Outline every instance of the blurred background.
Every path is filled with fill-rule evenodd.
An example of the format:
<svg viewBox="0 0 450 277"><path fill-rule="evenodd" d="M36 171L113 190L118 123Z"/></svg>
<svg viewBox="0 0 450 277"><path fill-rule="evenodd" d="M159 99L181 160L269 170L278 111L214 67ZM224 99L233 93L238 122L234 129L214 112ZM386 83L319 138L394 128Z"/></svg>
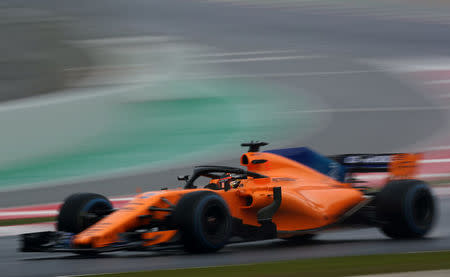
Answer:
<svg viewBox="0 0 450 277"><path fill-rule="evenodd" d="M450 182L450 130L449 126L450 88L450 2L442 0L170 0L84 0L74 1L34 0L2 0L0 7L0 208L59 202L73 192L88 191L118 197L129 196L138 191L180 186L175 176L189 174L195 165L212 163L237 166L241 152L240 143L255 140L270 142L269 148L308 146L324 154L396 152L408 151L425 153L418 176L444 189ZM342 251L336 244L326 251ZM441 228L437 233L448 237L448 232ZM291 258L290 253L283 253L278 258ZM373 247L365 245L359 249L382 249Z"/></svg>
<svg viewBox="0 0 450 277"><path fill-rule="evenodd" d="M445 1L358 1L298 0L280 1L260 0L76 1L41 1L3 1L0 7L0 34L2 38L0 53L0 169L0 207L58 201L73 191L87 190L113 195L130 194L138 188L146 189L177 185L173 176L188 173L193 165L211 162L237 165L241 142L253 139L267 141L274 147L307 145L325 154L372 152L450 150L447 129L450 69L448 28L450 7ZM434 163L422 173L442 178L447 176L450 163ZM24 190L31 197L23 197Z"/></svg>

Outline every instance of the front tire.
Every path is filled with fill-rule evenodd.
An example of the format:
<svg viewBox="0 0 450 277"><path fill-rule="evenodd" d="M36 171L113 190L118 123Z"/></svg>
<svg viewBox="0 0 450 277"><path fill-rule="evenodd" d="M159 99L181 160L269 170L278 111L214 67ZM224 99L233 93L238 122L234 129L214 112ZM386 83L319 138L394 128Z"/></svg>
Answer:
<svg viewBox="0 0 450 277"><path fill-rule="evenodd" d="M435 218L436 209L433 196L429 187L425 182L418 180L396 180L390 182L377 194L376 202L377 218L382 224L381 229L383 233L392 238L398 239L419 238L423 237L429 232L433 225Z"/></svg>
<svg viewBox="0 0 450 277"><path fill-rule="evenodd" d="M180 231L183 244L185 248L188 252L197 253L215 252L224 247L228 241L232 230L232 219L227 204L220 195L210 191L199 191L186 194L181 198L176 207L174 217L175 223L178 227Z"/></svg>
<svg viewBox="0 0 450 277"><path fill-rule="evenodd" d="M77 234L81 232L97 222L105 215L109 213L113 210L113 205L107 198L99 194L91 193L77 193L66 198L62 206L61 206L57 220L57 230Z"/></svg>

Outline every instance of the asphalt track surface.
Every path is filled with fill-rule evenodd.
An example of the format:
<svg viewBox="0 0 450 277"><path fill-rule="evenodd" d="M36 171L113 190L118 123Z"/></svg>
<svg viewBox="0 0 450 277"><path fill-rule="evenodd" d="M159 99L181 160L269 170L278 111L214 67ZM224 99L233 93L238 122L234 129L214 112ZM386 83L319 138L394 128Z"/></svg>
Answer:
<svg viewBox="0 0 450 277"><path fill-rule="evenodd" d="M259 9L197 1L106 1L95 1L33 1L14 1L16 5L46 9L77 19L80 39L117 36L134 36L158 34L180 37L185 40L204 44L223 52L296 49L307 55L322 55L327 58L231 64L222 65L223 73L257 74L279 72L328 72L357 71L361 73L319 76L252 78L257 82L275 83L292 91L306 91L319 101L310 109L394 108L390 111L327 112L326 124L310 135L299 140L292 138L291 145L310 145L326 153L394 151L423 140L436 132L447 123L441 110L410 110L394 111L396 107L428 107L433 105L422 93L394 78L358 61L364 58L381 59L430 55L449 55L448 25L397 20L381 21L371 18L333 15L319 16L304 13L300 10ZM430 239L415 241L393 241L386 239L376 230L369 229L325 234L309 245L291 245L280 240L242 245L232 245L213 255L188 255L181 253L120 253L103 256L97 259L86 259L71 255L25 254L16 252L17 242L12 238L0 238L0 268L3 276L55 276L60 275L203 266L258 262L313 257L403 252L450 249L449 200L441 200L441 219ZM19 205L58 201L75 191L90 191L113 195L129 194L137 187L144 189L156 189L171 182L175 176L190 172L191 166L106 180L92 181L43 189L32 189L16 192L0 193L0 206ZM226 164L236 164L237 159L222 161ZM197 164L203 161L192 161Z"/></svg>

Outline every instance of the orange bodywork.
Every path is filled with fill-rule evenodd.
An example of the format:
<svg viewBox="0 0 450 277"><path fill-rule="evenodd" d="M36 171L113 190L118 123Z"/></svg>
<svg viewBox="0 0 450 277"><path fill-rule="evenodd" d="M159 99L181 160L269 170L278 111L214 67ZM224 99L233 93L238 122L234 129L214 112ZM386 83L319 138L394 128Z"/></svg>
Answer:
<svg viewBox="0 0 450 277"><path fill-rule="evenodd" d="M415 177L418 171L417 162L422 159L422 153L403 153L401 154L396 154L392 155L391 161L389 167L390 179L410 179Z"/></svg>
<svg viewBox="0 0 450 277"><path fill-rule="evenodd" d="M274 201L273 192L273 187L281 187L282 195L281 204L271 220L276 224L278 236L283 237L295 232L318 229L335 223L348 211L365 200L363 193L347 184L339 182L304 165L284 157L272 153L248 152L241 157L241 164L253 172L267 176L267 178L253 178L241 179L239 185L228 190L213 190L226 201L232 217L242 220L243 224L254 226L260 226L257 219L257 212ZM148 210L152 206L164 209L168 209L176 204L184 194L192 192L192 189L177 189L146 192L138 195L126 205L75 236L73 240L74 245L84 245L88 244L94 247L102 247L120 240L119 234L132 230L149 223L153 220L163 220L168 214L167 210ZM143 235L147 246L169 241L176 235L177 230L148 232ZM209 189L194 189L196 191Z"/></svg>

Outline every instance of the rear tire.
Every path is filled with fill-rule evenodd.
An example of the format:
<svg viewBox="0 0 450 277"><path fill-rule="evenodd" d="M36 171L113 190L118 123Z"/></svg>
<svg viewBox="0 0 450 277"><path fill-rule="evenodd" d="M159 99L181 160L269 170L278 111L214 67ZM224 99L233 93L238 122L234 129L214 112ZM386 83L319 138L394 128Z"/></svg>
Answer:
<svg viewBox="0 0 450 277"><path fill-rule="evenodd" d="M377 218L382 224L381 229L383 233L392 238L399 239L420 238L426 235L432 227L434 222L436 210L434 200L429 187L425 182L418 180L396 180L388 183L376 196L376 202Z"/></svg>
<svg viewBox="0 0 450 277"><path fill-rule="evenodd" d="M62 206L61 206L57 220L57 230L76 234L81 232L101 219L106 214L113 209L113 206L107 198L99 194L91 193L77 193L66 198Z"/></svg>
<svg viewBox="0 0 450 277"><path fill-rule="evenodd" d="M197 253L215 252L224 247L228 241L232 230L232 219L227 205L221 196L211 191L199 191L184 195L177 204L173 218L180 231L183 245L188 252Z"/></svg>

